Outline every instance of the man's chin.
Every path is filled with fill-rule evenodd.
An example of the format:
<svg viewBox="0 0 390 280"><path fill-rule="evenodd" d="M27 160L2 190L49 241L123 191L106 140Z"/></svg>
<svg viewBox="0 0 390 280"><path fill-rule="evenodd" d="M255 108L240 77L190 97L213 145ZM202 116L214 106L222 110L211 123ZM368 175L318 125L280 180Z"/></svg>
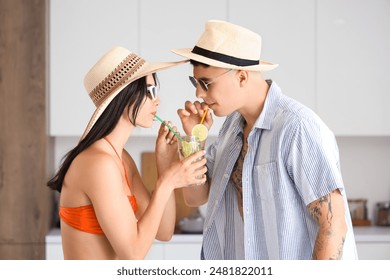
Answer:
<svg viewBox="0 0 390 280"><path fill-rule="evenodd" d="M225 114L221 114L217 109L217 111L213 110L213 115L217 117L226 117L226 115Z"/></svg>

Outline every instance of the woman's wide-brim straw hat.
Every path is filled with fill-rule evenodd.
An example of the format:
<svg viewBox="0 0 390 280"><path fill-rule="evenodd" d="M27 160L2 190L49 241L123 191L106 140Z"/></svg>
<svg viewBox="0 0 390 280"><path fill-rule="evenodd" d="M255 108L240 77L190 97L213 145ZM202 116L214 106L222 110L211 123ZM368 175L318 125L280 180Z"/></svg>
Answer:
<svg viewBox="0 0 390 280"><path fill-rule="evenodd" d="M84 79L84 85L89 95L96 107L96 109L91 118L80 140L84 139L96 122L113 99L117 96L119 92L132 82L140 78L151 74L161 70L165 69L184 63L189 60L173 62L159 62L153 63L147 62L142 58L136 54L125 48L118 46L111 49L102 56L93 67L89 70Z"/></svg>
<svg viewBox="0 0 390 280"><path fill-rule="evenodd" d="M279 65L260 60L261 55L262 39L260 35L245 28L228 22L217 20L210 20L206 22L204 31L194 48L172 49L173 52L184 57L212 66L216 67L240 70L257 71L270 71Z"/></svg>

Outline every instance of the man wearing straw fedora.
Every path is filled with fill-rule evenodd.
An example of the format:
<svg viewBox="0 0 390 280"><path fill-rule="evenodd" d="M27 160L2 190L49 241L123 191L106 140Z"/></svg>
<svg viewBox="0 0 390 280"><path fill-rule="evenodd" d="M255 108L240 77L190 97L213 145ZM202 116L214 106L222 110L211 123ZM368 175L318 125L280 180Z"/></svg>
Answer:
<svg viewBox="0 0 390 280"><path fill-rule="evenodd" d="M196 89L196 96L204 101L186 102L185 108L177 110L185 132L190 133L194 125L198 123L204 111L208 110L204 123L209 129L213 123L211 111L218 117L226 117L216 141L207 148L207 182L203 186L183 189L185 200L190 206L198 206L208 202L204 226L201 259L356 259L357 255L352 225L342 178L337 145L334 135L313 111L296 101L284 95L274 80L264 80L262 73L277 68L276 64L260 60L261 48L261 36L243 27L225 21L211 20L205 24L205 30L193 48L172 50L177 54L191 60L194 75L188 78Z"/></svg>

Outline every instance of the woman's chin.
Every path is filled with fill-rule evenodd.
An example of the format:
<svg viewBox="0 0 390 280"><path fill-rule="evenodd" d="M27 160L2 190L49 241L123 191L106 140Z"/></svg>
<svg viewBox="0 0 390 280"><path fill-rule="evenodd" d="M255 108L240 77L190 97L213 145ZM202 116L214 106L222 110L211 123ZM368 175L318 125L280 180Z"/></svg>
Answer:
<svg viewBox="0 0 390 280"><path fill-rule="evenodd" d="M143 128L151 128L153 126L154 122L152 120L151 122L145 123L138 123L137 126Z"/></svg>

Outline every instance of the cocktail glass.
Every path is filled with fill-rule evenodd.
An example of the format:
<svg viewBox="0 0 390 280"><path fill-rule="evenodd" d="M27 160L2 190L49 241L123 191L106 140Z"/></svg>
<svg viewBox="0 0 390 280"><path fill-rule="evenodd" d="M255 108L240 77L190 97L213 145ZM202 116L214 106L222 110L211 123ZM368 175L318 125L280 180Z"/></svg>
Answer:
<svg viewBox="0 0 390 280"><path fill-rule="evenodd" d="M180 159L182 160L199 151L204 150L205 142L206 141L199 141L199 138L194 136L185 136L181 138L184 140L182 141L178 141L178 145L179 155ZM201 157L196 160L200 160L203 158ZM199 179L203 178L202 177L201 175Z"/></svg>

